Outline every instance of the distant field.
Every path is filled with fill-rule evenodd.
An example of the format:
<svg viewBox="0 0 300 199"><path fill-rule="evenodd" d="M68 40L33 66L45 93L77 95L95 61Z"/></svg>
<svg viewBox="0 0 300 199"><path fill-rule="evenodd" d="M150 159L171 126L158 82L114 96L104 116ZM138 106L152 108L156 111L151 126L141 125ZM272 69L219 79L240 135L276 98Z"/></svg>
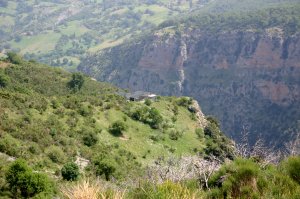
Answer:
<svg viewBox="0 0 300 199"><path fill-rule="evenodd" d="M167 19L187 13L190 9L188 0L177 1L175 0L161 0L151 4L144 4L137 1L121 3L113 0L108 2L98 1L85 2L78 0L69 0L58 3L55 1L44 1L42 2L30 0L31 1L9 2L6 8L0 8L0 27L4 31L4 35L0 37L0 49L7 51L11 50L19 52L24 55L28 59L35 59L48 64L56 63L65 57L77 64L80 57L84 56L85 52L94 52L118 45L134 35L142 33L158 25ZM201 5L198 0L193 1L194 10ZM59 65L63 67L69 68L69 66L63 65Z"/></svg>

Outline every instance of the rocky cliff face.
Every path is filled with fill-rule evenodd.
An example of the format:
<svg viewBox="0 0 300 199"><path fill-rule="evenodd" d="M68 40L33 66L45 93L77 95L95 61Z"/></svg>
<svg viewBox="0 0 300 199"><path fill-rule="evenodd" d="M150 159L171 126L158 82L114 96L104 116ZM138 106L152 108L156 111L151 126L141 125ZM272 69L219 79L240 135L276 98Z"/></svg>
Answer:
<svg viewBox="0 0 300 199"><path fill-rule="evenodd" d="M215 115L220 119L225 132L229 135L236 138L243 128L248 128L250 132L257 136L261 134L268 142L281 142L286 133L296 132L299 127L300 113L300 34L287 35L282 29L274 27L260 32L251 30L235 31L226 31L218 33L210 34L198 29L187 28L179 33L167 28L157 32L147 39L128 46L119 46L90 57L83 61L79 69L102 81L110 81L121 87L133 90L145 90L164 95L186 95L191 96L198 100L205 114Z"/></svg>

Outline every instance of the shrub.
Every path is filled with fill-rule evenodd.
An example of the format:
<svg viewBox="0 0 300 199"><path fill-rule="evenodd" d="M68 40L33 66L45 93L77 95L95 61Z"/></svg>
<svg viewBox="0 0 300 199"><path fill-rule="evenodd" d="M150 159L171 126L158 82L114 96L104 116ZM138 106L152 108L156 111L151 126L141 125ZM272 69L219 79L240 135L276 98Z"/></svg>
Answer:
<svg viewBox="0 0 300 199"><path fill-rule="evenodd" d="M79 109L79 111L78 111L80 115L85 117L91 115L92 114L92 110L87 106L86 105L82 105Z"/></svg>
<svg viewBox="0 0 300 199"><path fill-rule="evenodd" d="M119 136L123 135L123 131L127 130L128 127L126 125L123 121L117 121L115 122L110 126L108 130L111 134L115 136Z"/></svg>
<svg viewBox="0 0 300 199"><path fill-rule="evenodd" d="M183 132L181 132L175 129L170 129L169 131L168 129L169 138L172 140L177 140L183 136Z"/></svg>
<svg viewBox="0 0 300 199"><path fill-rule="evenodd" d="M66 163L61 170L61 173L64 180L70 181L74 181L78 179L80 173L79 172L79 167L77 166L78 165L72 162L68 162L70 163Z"/></svg>
<svg viewBox="0 0 300 199"><path fill-rule="evenodd" d="M145 101L145 105L150 106L152 103L153 102L149 99L146 99Z"/></svg>
<svg viewBox="0 0 300 199"><path fill-rule="evenodd" d="M8 84L10 80L10 78L6 75L0 71L0 89L2 87L6 87Z"/></svg>
<svg viewBox="0 0 300 199"><path fill-rule="evenodd" d="M50 146L46 151L46 153L51 160L55 163L62 163L64 162L66 157L65 156L65 155L61 148L60 148L56 146Z"/></svg>
<svg viewBox="0 0 300 199"><path fill-rule="evenodd" d="M191 105L192 105L193 100L191 99L193 98L186 97L182 97L176 100L177 104L177 105L182 106L187 108Z"/></svg>
<svg viewBox="0 0 300 199"><path fill-rule="evenodd" d="M219 189L215 189L213 193L216 197L218 194L218 197L227 195L228 197L239 198L257 198L258 196L257 194L262 191L266 183L264 179L260 177L260 170L259 165L255 163L250 160L242 159L237 159L232 163L228 165L223 166L215 175L213 175L209 181L209 185L215 187L220 187Z"/></svg>
<svg viewBox="0 0 300 199"><path fill-rule="evenodd" d="M111 176L115 173L116 169L116 164L114 160L107 158L99 158L95 160L94 163L96 175L99 176L104 175L106 180L110 180Z"/></svg>
<svg viewBox="0 0 300 199"><path fill-rule="evenodd" d="M33 173L24 160L16 160L9 168L7 172L6 173L6 180L12 193L17 197L20 192L21 196L26 198L35 196L43 192L50 194L53 190L52 184L46 175L38 173Z"/></svg>
<svg viewBox="0 0 300 199"><path fill-rule="evenodd" d="M300 156L296 157L291 157L287 159L284 163L284 168L290 177L291 178L299 184L300 184Z"/></svg>
<svg viewBox="0 0 300 199"><path fill-rule="evenodd" d="M195 132L197 136L199 139L203 139L204 137L204 132L202 128L198 128L194 130L196 131Z"/></svg>
<svg viewBox="0 0 300 199"><path fill-rule="evenodd" d="M158 129L163 121L163 119L158 110L154 108L150 108L146 106L144 106L136 109L130 113L130 117L135 120L140 121L146 124L149 124L151 128L156 129Z"/></svg>
<svg viewBox="0 0 300 199"><path fill-rule="evenodd" d="M86 146L90 147L94 145L98 142L98 138L97 134L96 134L93 132L90 132L86 133L83 137L83 142Z"/></svg>
<svg viewBox="0 0 300 199"><path fill-rule="evenodd" d="M80 73L73 73L72 75L72 79L68 84L69 88L74 89L72 90L77 91L81 89L84 83L84 76Z"/></svg>
<svg viewBox="0 0 300 199"><path fill-rule="evenodd" d="M22 58L22 57L17 54L13 52L8 52L7 55L7 60L12 63L15 64L22 64L24 62Z"/></svg>
<svg viewBox="0 0 300 199"><path fill-rule="evenodd" d="M10 135L8 134L3 135L5 136L1 136L0 143L0 152L6 153L7 155L14 156L18 156L20 151L20 145L19 141Z"/></svg>

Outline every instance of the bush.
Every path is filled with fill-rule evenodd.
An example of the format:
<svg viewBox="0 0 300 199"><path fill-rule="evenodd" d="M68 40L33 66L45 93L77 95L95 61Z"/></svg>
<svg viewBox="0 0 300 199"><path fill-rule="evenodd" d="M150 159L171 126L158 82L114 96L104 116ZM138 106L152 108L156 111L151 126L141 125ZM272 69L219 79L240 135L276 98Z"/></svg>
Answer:
<svg viewBox="0 0 300 199"><path fill-rule="evenodd" d="M130 113L130 117L135 120L140 121L146 124L149 124L151 128L156 129L158 129L163 121L163 119L158 110L154 108L150 108L146 106L144 106L136 109Z"/></svg>
<svg viewBox="0 0 300 199"><path fill-rule="evenodd" d="M84 83L84 76L80 73L73 73L72 75L72 79L68 84L69 88L74 89L72 90L77 91L81 89Z"/></svg>
<svg viewBox="0 0 300 199"><path fill-rule="evenodd" d="M145 105L150 106L152 103L153 102L149 99L146 99L145 101Z"/></svg>
<svg viewBox="0 0 300 199"><path fill-rule="evenodd" d="M123 121L117 121L115 122L110 126L108 130L112 135L117 136L121 136L123 135L123 131L127 130L128 127L126 125Z"/></svg>
<svg viewBox="0 0 300 199"><path fill-rule="evenodd" d="M181 132L175 129L170 129L169 131L168 129L169 138L172 140L177 140L183 136L183 132Z"/></svg>
<svg viewBox="0 0 300 199"><path fill-rule="evenodd" d="M221 196L225 196L236 198L257 198L259 192L261 192L267 182L264 179L260 177L260 170L259 165L255 163L250 160L241 159L237 159L232 163L228 165L223 166L209 181L209 185L215 187L221 187L213 192L214 196L218 195L218 199Z"/></svg>
<svg viewBox="0 0 300 199"><path fill-rule="evenodd" d="M7 59L10 63L17 64L22 64L24 62L22 58L22 57L17 54L13 52L8 52L7 55Z"/></svg>
<svg viewBox="0 0 300 199"><path fill-rule="evenodd" d="M287 159L284 163L284 167L289 176L300 185L300 156L296 157L291 157Z"/></svg>
<svg viewBox="0 0 300 199"><path fill-rule="evenodd" d="M177 105L182 106L187 108L191 105L192 105L193 100L191 99L193 98L186 97L182 97L176 100L177 104Z"/></svg>
<svg viewBox="0 0 300 199"><path fill-rule="evenodd" d="M18 197L19 192L21 196L26 198L35 196L43 192L49 194L53 191L52 183L50 181L47 177L46 175L38 173L33 173L24 160L16 160L9 168L7 172L6 173L6 180L9 185L10 192L11 191L14 195L14 196Z"/></svg>
<svg viewBox="0 0 300 199"><path fill-rule="evenodd" d="M106 180L108 181L115 172L117 167L115 161L111 159L107 158L99 158L95 160L94 163L96 175L99 176L104 175Z"/></svg>
<svg viewBox="0 0 300 199"><path fill-rule="evenodd" d="M20 151L20 145L19 140L15 139L15 138L8 134L5 134L5 135L1 137L0 142L0 152L2 152L8 155L13 156L18 156Z"/></svg>
<svg viewBox="0 0 300 199"><path fill-rule="evenodd" d="M6 75L0 71L0 89L2 87L6 87L8 84L10 80L10 78Z"/></svg>
<svg viewBox="0 0 300 199"><path fill-rule="evenodd" d="M60 148L56 146L50 146L46 151L46 153L51 160L55 163L62 163L64 162L66 157L65 156L65 155L61 148Z"/></svg>
<svg viewBox="0 0 300 199"><path fill-rule="evenodd" d="M88 132L88 134L87 132L85 136L84 134L83 141L83 142L86 146L90 147L94 145L98 142L98 138L97 134L96 134L93 132Z"/></svg>
<svg viewBox="0 0 300 199"><path fill-rule="evenodd" d="M64 180L70 181L74 181L78 179L80 173L79 172L79 167L77 166L78 165L72 162L68 162L70 163L66 163L61 170L61 173Z"/></svg>
<svg viewBox="0 0 300 199"><path fill-rule="evenodd" d="M195 132L197 136L199 139L203 139L204 137L204 132L202 128L198 128L194 130L196 131Z"/></svg>

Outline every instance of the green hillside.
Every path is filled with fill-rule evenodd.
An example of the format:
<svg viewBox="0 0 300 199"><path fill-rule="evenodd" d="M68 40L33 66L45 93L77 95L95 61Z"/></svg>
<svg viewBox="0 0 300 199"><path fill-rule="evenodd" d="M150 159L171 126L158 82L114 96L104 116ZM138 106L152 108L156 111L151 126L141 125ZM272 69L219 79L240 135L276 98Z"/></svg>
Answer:
<svg viewBox="0 0 300 199"><path fill-rule="evenodd" d="M63 0L57 1L53 0L49 1L34 0L28 1L12 1L2 0L0 4L0 51L5 50L14 50L24 54L27 59L33 58L54 66L62 66L69 69L72 69L79 64L79 59L85 52L93 52L120 44L138 34L149 30L167 19L187 13L193 9L197 9L210 1L182 0L179 1L175 0L112 0L108 1L102 0L93 1L87 0Z"/></svg>
<svg viewBox="0 0 300 199"><path fill-rule="evenodd" d="M219 131L217 126L202 117L197 117L196 112L192 107L192 100L188 98L159 97L154 101L142 101L132 102L117 94L120 90L106 83L100 83L80 74L71 74L60 69L22 60L21 58L14 54L10 54L9 61L0 61L0 116L1 120L0 127L0 160L5 161L7 156L14 158L24 158L37 171L46 171L51 174L60 176L59 171L65 162L74 161L79 157L90 161L86 175L95 175L92 169L96 160L106 158L114 162L116 166L115 178L123 179L131 175L138 176L145 166L158 158L197 154L207 155L214 154L222 158L233 158L233 153L232 143ZM213 134L205 137L204 132L205 127ZM82 86L80 82L84 82Z"/></svg>

